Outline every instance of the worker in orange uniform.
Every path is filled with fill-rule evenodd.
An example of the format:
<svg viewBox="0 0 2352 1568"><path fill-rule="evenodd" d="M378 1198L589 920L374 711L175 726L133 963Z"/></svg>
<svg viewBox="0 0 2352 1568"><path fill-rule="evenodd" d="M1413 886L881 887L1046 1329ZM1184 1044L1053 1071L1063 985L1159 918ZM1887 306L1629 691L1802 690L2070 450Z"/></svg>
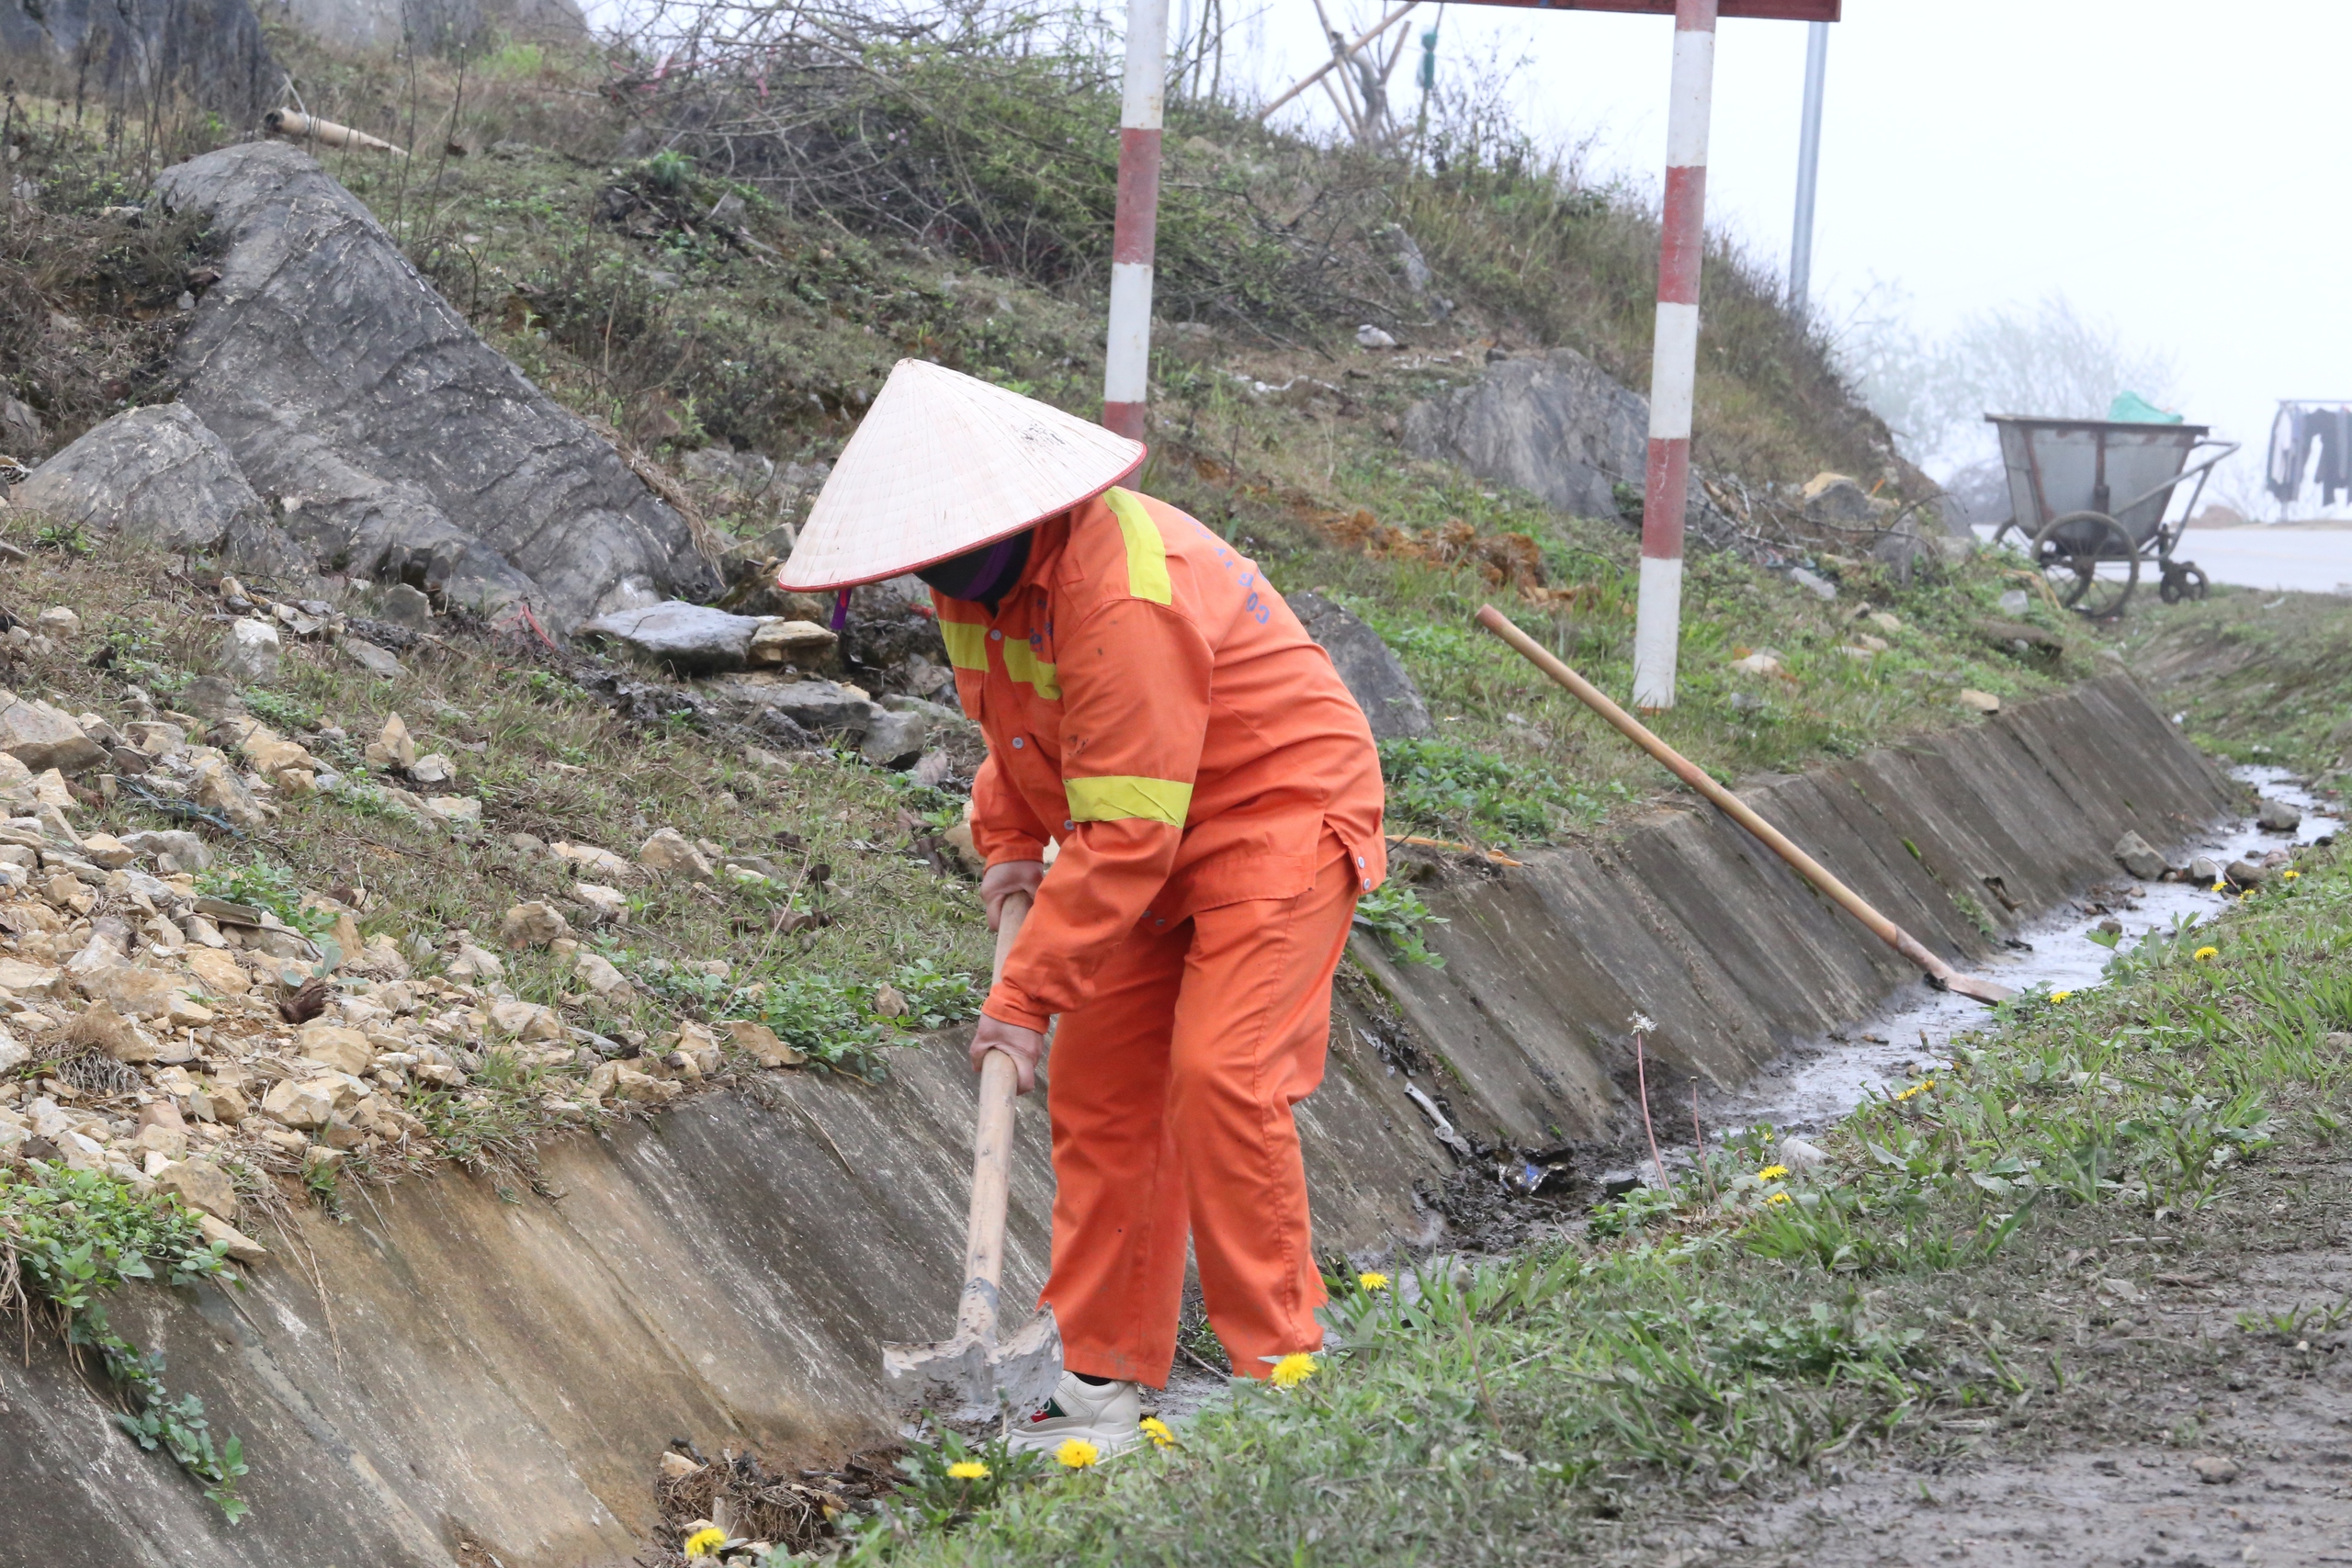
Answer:
<svg viewBox="0 0 2352 1568"><path fill-rule="evenodd" d="M1238 1374L1262 1378L1283 1355L1319 1349L1321 1290L1293 1110L1324 1074L1332 984L1357 897L1385 875L1382 777L1367 721L1328 659L1253 563L1191 516L1114 483L1138 467L1143 446L1059 411L924 362L900 361L838 461L778 581L791 590L835 590L913 570L930 585L963 709L982 726L989 750L973 785L972 833L988 866L980 887L992 929L1006 897L1027 890L1036 900L976 1029L971 1059L1005 1051L1027 1092L1058 1017L1047 1098L1057 1184L1051 1273L1043 1290L1062 1334L1065 1371L1051 1400L1014 1437L1023 1448L1084 1438L1111 1452L1136 1440L1140 1384L1164 1385L1173 1359L1189 1233L1211 1322Z"/></svg>

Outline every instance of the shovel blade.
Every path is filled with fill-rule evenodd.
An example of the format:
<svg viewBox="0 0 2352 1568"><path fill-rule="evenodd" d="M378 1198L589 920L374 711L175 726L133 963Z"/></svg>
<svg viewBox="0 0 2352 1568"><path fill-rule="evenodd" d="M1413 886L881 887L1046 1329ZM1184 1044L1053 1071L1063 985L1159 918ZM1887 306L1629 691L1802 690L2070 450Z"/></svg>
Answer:
<svg viewBox="0 0 2352 1568"><path fill-rule="evenodd" d="M2015 997L2016 991L1989 980L1964 975L1954 975L1945 982L1946 989L1989 1006L1996 1006Z"/></svg>
<svg viewBox="0 0 2352 1568"><path fill-rule="evenodd" d="M895 1399L948 1412L959 1419L978 1419L1040 1403L1049 1395L1061 1370L1061 1340L1050 1306L1046 1306L1012 1336L993 1342L976 1335L960 1335L944 1342L884 1345L884 1379Z"/></svg>

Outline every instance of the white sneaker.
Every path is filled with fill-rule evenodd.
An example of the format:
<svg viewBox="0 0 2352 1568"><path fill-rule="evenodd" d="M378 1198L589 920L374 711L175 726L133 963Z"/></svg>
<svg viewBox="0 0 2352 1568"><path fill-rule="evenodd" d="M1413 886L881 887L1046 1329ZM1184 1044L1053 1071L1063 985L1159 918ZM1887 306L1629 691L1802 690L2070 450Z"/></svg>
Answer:
<svg viewBox="0 0 2352 1568"><path fill-rule="evenodd" d="M1105 1458L1134 1446L1140 1438L1141 1401L1137 1385L1130 1381L1091 1385L1072 1372L1064 1371L1050 1400L1027 1421L1016 1424L1008 1438L1008 1447L1014 1451L1050 1451L1070 1438L1092 1443Z"/></svg>

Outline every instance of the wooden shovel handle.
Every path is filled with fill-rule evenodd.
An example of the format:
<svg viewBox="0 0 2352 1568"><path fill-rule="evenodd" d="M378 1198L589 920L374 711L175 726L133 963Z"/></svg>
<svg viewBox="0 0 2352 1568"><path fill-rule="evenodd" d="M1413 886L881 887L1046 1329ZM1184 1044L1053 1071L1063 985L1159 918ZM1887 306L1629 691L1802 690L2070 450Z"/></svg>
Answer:
<svg viewBox="0 0 2352 1568"><path fill-rule="evenodd" d="M964 1292L959 1305L958 1330L993 1340L1003 1258L1018 1068L1012 1057L1001 1051L989 1051L981 1066ZM1031 908L1032 896L1023 892L1007 896L1001 903L990 982L1001 979L1007 961Z"/></svg>
<svg viewBox="0 0 2352 1568"><path fill-rule="evenodd" d="M1815 886L1939 984L1947 986L1957 977L1956 971L1868 903L1753 810L1735 794L1673 749L1492 606L1487 604L1476 613L1476 621L1513 648L1774 852Z"/></svg>

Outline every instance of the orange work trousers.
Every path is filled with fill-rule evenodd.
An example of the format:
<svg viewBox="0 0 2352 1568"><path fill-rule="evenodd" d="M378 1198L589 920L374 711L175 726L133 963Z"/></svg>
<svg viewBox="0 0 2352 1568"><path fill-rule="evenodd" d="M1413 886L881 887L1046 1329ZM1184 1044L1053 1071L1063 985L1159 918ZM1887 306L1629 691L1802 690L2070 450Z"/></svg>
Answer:
<svg viewBox="0 0 2352 1568"><path fill-rule="evenodd" d="M1174 1359L1189 1231L1211 1323L1238 1374L1265 1377L1272 1357L1320 1348L1323 1332L1313 1314L1327 1299L1312 1250L1306 1190L1293 1108L1322 1081L1329 1034L1331 980L1344 949L1360 883L1338 836L1326 832L1315 886L1294 898L1239 901L1165 924L1147 915L1102 968L1087 1006L1059 1020L1046 1088L1057 1184L1051 1273L1041 1295L1055 1309L1069 1371L1163 1386Z"/></svg>

